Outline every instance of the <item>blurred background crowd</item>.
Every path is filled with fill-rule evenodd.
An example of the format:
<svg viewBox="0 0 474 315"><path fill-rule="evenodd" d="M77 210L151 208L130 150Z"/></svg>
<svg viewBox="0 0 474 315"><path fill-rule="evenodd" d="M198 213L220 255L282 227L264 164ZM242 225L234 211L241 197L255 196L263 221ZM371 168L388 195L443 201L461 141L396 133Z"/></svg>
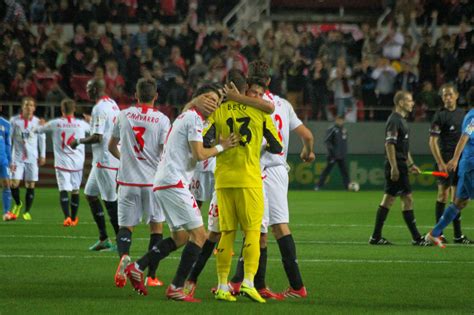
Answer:
<svg viewBox="0 0 474 315"><path fill-rule="evenodd" d="M437 91L443 83L453 82L459 91L458 105L466 106L465 96L474 81L474 38L472 29L474 1L452 0L427 1L415 0L384 1L376 20L353 24L320 24L285 22L274 23L265 29L249 28L233 33L220 21L239 1L195 0L36 0L28 1L0 0L0 38L0 101L17 101L28 95L41 102L58 103L65 96L88 102L84 84L92 77L104 78L107 86L107 93L121 105L134 103L135 84L140 77L153 77L158 83L159 103L164 112L172 116L188 101L194 89L204 82L222 82L229 70L235 68L246 72L249 61L262 58L272 66L271 92L286 96L304 119L332 120L336 114L352 113L351 120L383 120L388 116L395 91L402 89L413 92L417 107L411 119L418 121L428 121L432 112L439 107L441 101ZM64 28L66 24L73 24L73 37L65 39ZM37 114L48 116L47 111Z"/></svg>

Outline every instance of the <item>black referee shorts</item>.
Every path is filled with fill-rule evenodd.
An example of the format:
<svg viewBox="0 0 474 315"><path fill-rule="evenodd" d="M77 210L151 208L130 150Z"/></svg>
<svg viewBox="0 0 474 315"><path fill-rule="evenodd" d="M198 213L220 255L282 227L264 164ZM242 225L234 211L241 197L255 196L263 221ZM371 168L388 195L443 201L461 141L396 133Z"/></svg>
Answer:
<svg viewBox="0 0 474 315"><path fill-rule="evenodd" d="M412 189L409 180L409 176L408 167L406 163L397 163L399 172L399 178L397 181L393 181L390 179L391 171L391 167L388 161L385 164L385 193L392 196L406 195L411 193Z"/></svg>

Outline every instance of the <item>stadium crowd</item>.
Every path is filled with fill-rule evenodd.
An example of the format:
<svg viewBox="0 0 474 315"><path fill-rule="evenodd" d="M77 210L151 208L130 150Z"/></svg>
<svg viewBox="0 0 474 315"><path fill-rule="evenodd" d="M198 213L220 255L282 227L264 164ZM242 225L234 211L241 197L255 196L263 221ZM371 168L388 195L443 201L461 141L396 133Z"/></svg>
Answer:
<svg viewBox="0 0 474 315"><path fill-rule="evenodd" d="M384 120L390 112L394 93L401 89L414 93L417 105L412 118L418 121L428 120L441 103L437 90L443 83L453 82L459 91L459 106L466 107L466 93L473 84L474 70L474 35L468 24L472 19L472 7L462 1L448 6L438 18L437 7L417 6L411 1L397 1L395 5L387 8L376 23L320 25L281 23L263 31L261 37L253 30L245 29L238 33L232 33L218 22L235 3L226 1L224 7L217 1L160 1L157 6L154 1L59 1L37 0L27 4L20 1L4 0L5 14L0 25L0 100L18 101L27 95L41 101L58 103L66 95L82 102L88 100L84 84L93 77L103 78L107 85L107 94L123 105L134 102L134 86L139 77L153 78L157 81L159 94L158 102L170 117L189 100L191 93L204 82L221 82L230 69L239 69L246 73L249 62L261 58L269 63L273 69L271 89L274 93L286 96L303 118L327 120L348 111L356 112L359 120ZM74 23L74 35L72 40L64 40L63 23ZM140 22L137 33L130 32L130 23ZM114 32L113 23L120 23L120 33ZM450 28L447 23L457 24Z"/></svg>

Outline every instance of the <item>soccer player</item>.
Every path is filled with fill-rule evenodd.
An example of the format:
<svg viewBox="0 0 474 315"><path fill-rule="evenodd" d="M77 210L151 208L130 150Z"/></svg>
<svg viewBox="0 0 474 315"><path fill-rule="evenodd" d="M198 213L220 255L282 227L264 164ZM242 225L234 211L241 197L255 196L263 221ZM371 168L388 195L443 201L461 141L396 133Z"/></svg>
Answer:
<svg viewBox="0 0 474 315"><path fill-rule="evenodd" d="M411 92L403 91L398 91L394 97L394 110L387 120L386 129L385 147L386 151L385 174L385 193L377 211L375 225L373 233L369 240L369 244L376 245L389 245L393 244L382 236L382 230L387 215L397 196L401 198L403 217L412 236L412 244L416 246L425 246L428 244L420 234L417 228L413 207L413 199L412 192L409 180L409 172L419 174L420 170L415 164L409 151L409 128L406 119L407 115L413 110L414 103Z"/></svg>
<svg viewBox="0 0 474 315"><path fill-rule="evenodd" d="M236 149L218 156L216 160L216 170L215 174L216 182L217 198L219 205L219 225L222 234L217 249L217 262L218 288L214 297L219 300L236 301L235 297L230 294L227 280L231 265L231 260L237 227L239 223L245 235L245 241L243 247L244 269L244 278L240 290L254 300L261 303L265 302L254 286L254 277L257 270L260 251L259 240L264 208L263 187L260 170L260 150L263 138L267 140L266 149L272 153L279 153L283 150L276 129L270 116L259 110L237 102L230 101L223 104L210 118L210 125L205 136L217 139L221 136L226 136L235 132L241 136L240 144ZM248 81L250 90L255 89L257 93L263 94L265 90L265 82L256 78Z"/></svg>
<svg viewBox="0 0 474 315"><path fill-rule="evenodd" d="M185 284L185 291L189 293L192 297L195 291L198 278L205 266L214 249L220 238L221 233L220 233L218 213L217 195L216 191L212 188L213 192L208 215L208 237L203 247L202 251ZM261 98L253 98L245 95L247 88L247 84L245 76L240 70L230 70L227 76L227 81L228 87L233 87L227 90L226 99L241 102L270 114L274 111L275 107L272 102L265 101ZM207 145L210 145L211 137L209 137L204 140L209 140ZM207 187L203 190L207 191L211 190L211 187ZM213 173L215 170L215 166L214 164Z"/></svg>
<svg viewBox="0 0 474 315"><path fill-rule="evenodd" d="M302 280L296 257L296 247L288 225L289 221L289 213L287 196L289 180L286 160L287 158L290 131L294 131L303 142L303 148L300 157L304 162L314 162L315 156L313 151L314 141L311 131L303 125L296 115L291 104L286 100L267 91L263 97L275 103L275 110L272 115L273 121L278 130L278 135L283 144L283 153L278 155L264 152L261 158L261 164L263 171L266 209L264 216L264 222L260 239L260 253L259 265L255 279L255 286L263 298L281 299L285 297L306 297L307 293ZM268 224L271 228L274 236L278 243L285 271L290 284L289 288L282 294L276 294L266 287L265 278L267 259L267 236ZM270 83L270 68L267 63L256 60L249 65L249 77L261 77L266 83L266 88ZM229 284L237 292L243 277L243 262L239 260L236 273ZM257 90L251 90L249 94L255 97L261 97Z"/></svg>
<svg viewBox="0 0 474 315"><path fill-rule="evenodd" d="M26 96L22 101L21 114L11 118L12 155L11 168L11 193L15 203L12 209L12 213L18 217L24 204L20 200L20 193L19 186L21 180L24 180L26 189L25 204L25 210L23 214L23 219L28 221L32 219L30 212L34 201L35 183L38 179L39 166L45 165L46 161L46 146L45 135L39 135L32 130L39 127L40 120L34 114L36 107L35 99Z"/></svg>
<svg viewBox="0 0 474 315"><path fill-rule="evenodd" d="M315 188L316 191L320 190L326 182L327 177L336 163L338 166L342 177L344 188L349 190L349 173L347 167L347 139L348 137L347 130L344 126L344 116L337 116L335 120L335 124L327 130L325 141L328 153L326 166L322 172L318 183Z"/></svg>
<svg viewBox="0 0 474 315"><path fill-rule="evenodd" d="M448 171L454 172L457 168L459 179L457 185L454 201L445 210L439 221L434 227L426 236L426 240L442 248L446 247L441 237L443 231L460 213L468 204L470 199L474 198L474 113L474 109L470 109L463 121L462 128L462 134L456 146L453 157L446 165ZM471 88L467 95L468 104L474 107L474 88Z"/></svg>
<svg viewBox="0 0 474 315"><path fill-rule="evenodd" d="M116 177L119 165L119 160L112 156L108 149L108 143L112 134L113 125L120 111L115 101L105 94L105 82L100 79L92 79L87 84L86 89L90 99L95 101L96 103L92 110L91 125L91 135L85 138L77 138L72 141L70 145L73 150L81 144L91 144L93 156L92 167L84 191L93 216L99 230L99 240L89 248L91 251L109 250L113 249L113 245L109 239L107 234L103 208L98 196L100 195L106 207L112 225L116 235L119 229L118 223L117 208Z"/></svg>
<svg viewBox="0 0 474 315"><path fill-rule="evenodd" d="M54 164L58 186L60 193L60 204L65 218L63 224L65 227L77 225L79 220L77 215L79 207L79 199L80 201L79 191L82 179L85 156L85 150L83 146L75 150L70 147L71 142L76 138L84 138L86 134L90 132L90 125L83 120L77 119L74 116L76 105L75 101L70 99L62 99L61 106L62 117L50 121L43 126L35 130L38 133L52 132L52 139L54 150Z"/></svg>
<svg viewBox="0 0 474 315"><path fill-rule="evenodd" d="M11 196L10 183L9 168L11 161L11 147L10 128L10 124L7 120L0 116L0 179L2 187L3 216L3 221L15 220L16 216L10 211L11 203Z"/></svg>
<svg viewBox="0 0 474 315"><path fill-rule="evenodd" d="M156 173L153 188L159 207L164 211L166 220L171 230L171 237L165 239L156 245L141 258L126 267L125 272L133 287L139 294L147 295L147 289L144 285L143 270L149 266L155 266L161 260L181 246L185 245L177 271L173 280L166 290L166 296L170 299L179 301L194 302L200 301L184 292L183 288L185 280L198 257L206 238L206 234L203 224L201 213L189 188L196 162L205 160L237 145L239 140L236 136L231 135L219 144L211 148L204 148L202 135L204 120L212 113L206 111L200 112L194 107L179 115L173 124L166 138L163 154ZM205 85L196 91L195 96L204 95L213 99L216 109L221 100L220 92L212 86Z"/></svg>
<svg viewBox="0 0 474 315"><path fill-rule="evenodd" d="M156 171L162 152L166 136L170 127L170 121L165 115L154 108L154 103L158 97L156 84L155 80L141 78L136 85L136 96L138 104L122 111L119 115L113 130L113 134L109 143L109 150L120 162L117 180L119 185L118 196L118 222L120 227L116 239L120 260L115 277L115 283L117 287L124 287L127 279L124 270L130 262L129 251L131 246L133 229L141 220L144 213L151 232L148 250L161 241L163 236L163 224L165 220L163 212L158 206L153 193L153 175ZM147 286L153 286L164 285L156 276L156 267L148 269ZM120 141L120 150L118 146Z"/></svg>
<svg viewBox="0 0 474 315"><path fill-rule="evenodd" d="M446 163L453 158L455 148L461 136L461 129L465 113L463 109L457 107L457 100L459 95L454 85L450 84L444 84L440 90L444 107L436 112L431 125L430 132L429 146L437 164L437 170L443 172L447 172ZM444 211L450 192L453 200L458 180L457 169L449 173L449 178L438 178L438 193L435 210L436 222L438 222ZM473 244L474 242L462 234L461 225L461 213L453 220L454 236L454 243L463 244ZM444 235L440 237L446 241Z"/></svg>

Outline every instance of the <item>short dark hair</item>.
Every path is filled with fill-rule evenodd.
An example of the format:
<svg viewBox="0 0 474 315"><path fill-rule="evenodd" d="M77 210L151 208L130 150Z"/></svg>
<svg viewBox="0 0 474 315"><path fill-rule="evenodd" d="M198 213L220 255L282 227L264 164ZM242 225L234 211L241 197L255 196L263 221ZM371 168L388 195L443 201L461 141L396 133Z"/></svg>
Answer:
<svg viewBox="0 0 474 315"><path fill-rule="evenodd" d="M219 90L219 86L216 84L210 83L212 84L204 84L193 93L192 98L195 98L203 94L210 93L208 92L213 92L217 94L220 99L221 95L221 94Z"/></svg>
<svg viewBox="0 0 474 315"><path fill-rule="evenodd" d="M150 102L156 97L157 93L157 85L155 79L150 79L142 78L140 79L139 79L136 85L137 99L138 97L139 102L149 103Z"/></svg>
<svg viewBox="0 0 474 315"><path fill-rule="evenodd" d="M444 89L451 89L457 94L459 94L457 89L455 85L451 83L446 83L441 86L439 90L439 94L441 95Z"/></svg>
<svg viewBox="0 0 474 315"><path fill-rule="evenodd" d="M269 64L264 61L260 59L258 60L252 61L249 65L248 72L248 76L249 78L254 77L258 77L262 79L266 82L267 81L271 78L271 70Z"/></svg>
<svg viewBox="0 0 474 315"><path fill-rule="evenodd" d="M396 92L395 97L394 95L393 101L396 107L398 105L400 101L404 100L406 97L406 96L410 94L410 92L403 90L399 90L401 91Z"/></svg>
<svg viewBox="0 0 474 315"><path fill-rule="evenodd" d="M228 73L226 79L226 83L228 83L233 82L237 88L241 93L244 93L246 89L247 82L244 74L241 70L235 69L228 71Z"/></svg>
<svg viewBox="0 0 474 315"><path fill-rule="evenodd" d="M266 83L268 81L261 77L257 77L253 76L247 79L247 83L249 86L253 85L257 85L264 88L265 90L267 87Z"/></svg>
<svg viewBox="0 0 474 315"><path fill-rule="evenodd" d="M61 102L61 108L65 114L70 114L74 113L76 106L76 102L73 100L69 98L64 98Z"/></svg>

